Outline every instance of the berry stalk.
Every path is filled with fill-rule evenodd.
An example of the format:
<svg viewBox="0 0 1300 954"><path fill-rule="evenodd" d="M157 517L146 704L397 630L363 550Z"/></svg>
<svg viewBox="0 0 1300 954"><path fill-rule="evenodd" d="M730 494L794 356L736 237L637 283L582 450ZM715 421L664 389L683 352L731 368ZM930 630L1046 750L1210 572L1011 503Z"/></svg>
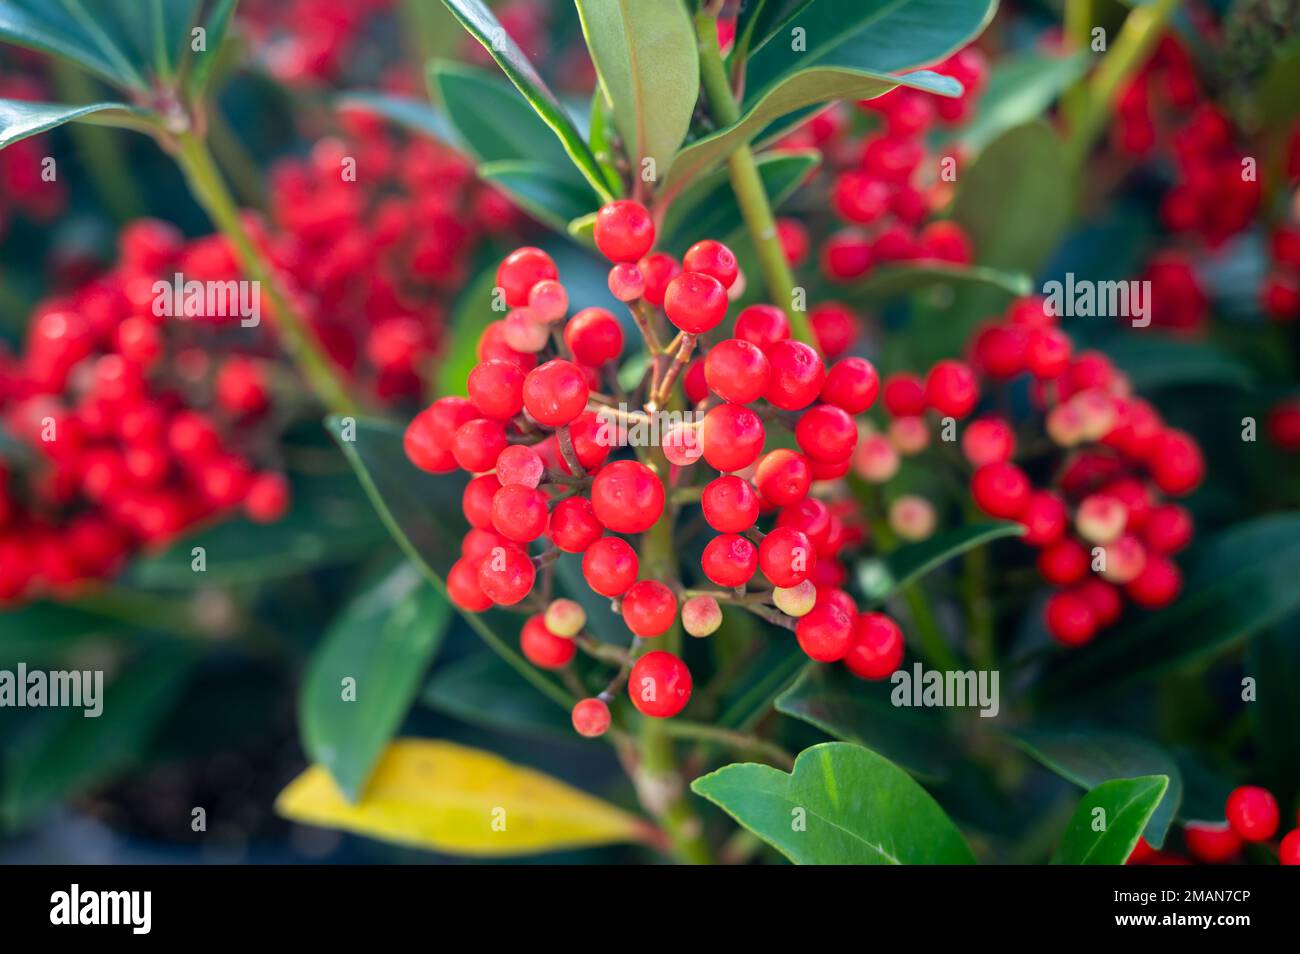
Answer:
<svg viewBox="0 0 1300 954"><path fill-rule="evenodd" d="M728 165L732 186L750 238L758 255L760 267L769 296L786 314L789 321L791 338L815 346L816 342L807 314L793 308L795 281L778 235L774 216L751 149L746 144L730 155ZM702 84L713 116L720 126L732 125L739 119L739 109L728 81L718 42L716 17L702 10L696 20Z"/></svg>
<svg viewBox="0 0 1300 954"><path fill-rule="evenodd" d="M259 253L241 219L239 210L203 140L190 131L176 135L177 158L193 195L222 233L231 241L247 273L266 288L274 309L276 327L284 343L285 349L321 402L332 411L343 414L356 414L359 408L338 372L302 316L292 307L278 279Z"/></svg>

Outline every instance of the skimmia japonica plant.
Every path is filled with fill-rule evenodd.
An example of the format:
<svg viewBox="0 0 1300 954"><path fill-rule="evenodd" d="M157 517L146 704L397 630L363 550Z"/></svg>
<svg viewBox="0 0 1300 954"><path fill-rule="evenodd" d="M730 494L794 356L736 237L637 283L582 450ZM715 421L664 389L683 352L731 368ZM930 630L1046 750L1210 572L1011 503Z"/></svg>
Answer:
<svg viewBox="0 0 1300 954"><path fill-rule="evenodd" d="M1300 590L1300 418L1295 321L1300 312L1300 56L1286 4L1177 2L1042 5L973 0L509 0L505 2L0 0L0 310L0 718L22 709L0 773L0 820L13 832L39 827L53 802L119 819L124 832L189 843L247 844L293 823L452 856L706 863L1300 863ZM211 739L176 748L175 714L216 722ZM52 674L73 670L88 680L75 716ZM248 717L213 717L237 683ZM246 805L210 798L213 784L245 793Z"/></svg>

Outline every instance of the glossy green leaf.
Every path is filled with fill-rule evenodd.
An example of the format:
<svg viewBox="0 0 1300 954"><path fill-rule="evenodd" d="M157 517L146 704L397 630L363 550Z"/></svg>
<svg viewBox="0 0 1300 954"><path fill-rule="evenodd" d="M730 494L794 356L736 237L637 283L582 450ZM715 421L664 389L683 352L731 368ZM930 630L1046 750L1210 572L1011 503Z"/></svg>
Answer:
<svg viewBox="0 0 1300 954"><path fill-rule="evenodd" d="M1072 215L1073 189L1070 183L1064 147L1052 129L1042 122L1033 122L1011 128L987 145L971 167L962 171L952 218L966 229L981 265L1034 274L1056 247Z"/></svg>
<svg viewBox="0 0 1300 954"><path fill-rule="evenodd" d="M1039 698L1048 705L1069 701L1085 694L1117 689L1152 677L1167 669L1199 663L1224 651L1300 609L1300 588L1294 584L1300 576L1300 514L1289 512L1258 518L1233 527L1201 545L1185 582L1183 595L1167 608L1143 615L1091 644L1054 661L1045 672L1037 688Z"/></svg>
<svg viewBox="0 0 1300 954"><path fill-rule="evenodd" d="M1002 59L991 70L987 85L974 106L971 118L957 133L957 138L971 154L977 153L1007 130L1044 116L1061 94L1085 73L1097 57L1090 52L1082 52L1069 56L1058 56L1033 51Z"/></svg>
<svg viewBox="0 0 1300 954"><path fill-rule="evenodd" d="M1169 779L1159 775L1141 777L1116 779L1100 784L1087 792L1071 818L1052 858L1052 864L1087 865L1124 865L1165 794Z"/></svg>
<svg viewBox="0 0 1300 954"><path fill-rule="evenodd" d="M559 174L571 169L563 149L548 126L510 84L489 72L453 62L436 62L430 67L430 81L438 92L446 117L470 153L481 162L504 160L526 160L553 165Z"/></svg>
<svg viewBox="0 0 1300 954"><path fill-rule="evenodd" d="M456 542L464 532L463 519L459 515L459 503L463 481L454 475L434 476L416 469L405 456L402 429L390 423L331 415L325 425L344 452L386 529L442 597L447 598L445 576L460 554ZM567 708L573 703L570 695L528 663L499 633L510 632L512 643L521 626L521 618L498 610L481 614L461 613L472 629L495 652L530 683L560 706Z"/></svg>
<svg viewBox="0 0 1300 954"><path fill-rule="evenodd" d="M1161 847L1181 805L1183 785L1180 771L1173 757L1157 745L1131 735L1107 730L1082 728L1043 728L1024 729L1013 733L1015 740L1030 755L1050 770L1082 788L1091 789L1106 781L1146 775L1167 776L1168 786L1145 828L1145 838L1155 847Z"/></svg>
<svg viewBox="0 0 1300 954"><path fill-rule="evenodd" d="M125 104L108 102L79 106L0 99L0 150L18 141L47 131L73 121L94 122L111 122L114 117L122 118L139 117L139 113Z"/></svg>
<svg viewBox="0 0 1300 954"><path fill-rule="evenodd" d="M1024 527L1015 522L997 521L967 524L939 533L924 541L902 545L884 557L864 560L858 566L858 582L868 600L877 604L910 583L970 550L998 539L1023 535Z"/></svg>
<svg viewBox="0 0 1300 954"><path fill-rule="evenodd" d="M735 50L747 56L760 48L773 37L782 24L810 4L814 0L744 0L737 17L735 36Z"/></svg>
<svg viewBox="0 0 1300 954"><path fill-rule="evenodd" d="M991 287L1019 297L1029 294L1033 287L1029 276L1021 272L1011 272L980 266L970 266L936 262L919 262L914 264L884 266L872 270L866 278L846 288L844 295L848 300L865 304L880 304L915 292L935 289L941 291L947 290L955 292L967 286Z"/></svg>
<svg viewBox="0 0 1300 954"><path fill-rule="evenodd" d="M960 832L928 793L900 768L867 748L842 742L818 744L800 753L791 774L765 765L742 763L729 765L693 781L692 790L715 804L797 864L969 864L975 861Z"/></svg>
<svg viewBox="0 0 1300 954"><path fill-rule="evenodd" d="M867 682L856 678L842 668L810 664L793 685L776 699L775 706L778 711L809 723L840 740L866 746L918 776L933 780L947 779L950 766L959 756L942 710L926 708L907 708L894 705L890 697L894 688L891 682Z"/></svg>
<svg viewBox="0 0 1300 954"><path fill-rule="evenodd" d="M603 91L609 103L631 164L639 172L645 159L653 160L656 179L665 176L688 129L699 97L699 66L694 27L681 0L658 0L652 4L639 0L575 0L584 34Z"/></svg>
<svg viewBox="0 0 1300 954"><path fill-rule="evenodd" d="M356 110L385 118L409 130L457 148L463 148L457 133L442 111L426 100L403 96L370 91L350 91L339 96L336 101L339 108L345 110Z"/></svg>
<svg viewBox="0 0 1300 954"><path fill-rule="evenodd" d="M732 240L744 227L744 221L726 171L720 168L704 176L683 191L667 210L658 246L680 257L701 235L717 236L720 241ZM778 208L806 179L820 163L820 154L813 150L771 152L756 157L756 164L772 209Z"/></svg>
<svg viewBox="0 0 1300 954"><path fill-rule="evenodd" d="M951 96L959 95L961 87L955 80L926 71L897 76L861 69L828 69L814 68L792 75L746 109L738 121L692 143L680 151L660 190L659 201L672 202L686 188L720 165L734 152L758 138L772 123L784 116L815 105L845 98L861 99L879 96L900 85Z"/></svg>
<svg viewBox="0 0 1300 954"><path fill-rule="evenodd" d="M1300 794L1300 694L1295 687L1300 686L1300 636L1293 625L1282 624L1259 634L1252 642L1246 656L1244 674L1255 680L1256 701L1246 707L1254 720L1254 735L1271 788L1286 802L1285 793Z"/></svg>
<svg viewBox="0 0 1300 954"><path fill-rule="evenodd" d="M562 235L569 234L568 227L571 220L593 213L601 201L584 182L556 172L555 168L544 163L520 160L505 160L481 164L476 171L481 178L502 190L518 205L540 222Z"/></svg>
<svg viewBox="0 0 1300 954"><path fill-rule="evenodd" d="M996 0L855 0L851 2L818 1L801 8L795 16L782 23L776 36L750 57L746 74L746 107L753 104L797 74L811 70L864 70L881 74L901 72L939 61L982 32L996 9Z"/></svg>
<svg viewBox="0 0 1300 954"><path fill-rule="evenodd" d="M546 85L525 55L481 0L443 0L447 7L476 40L483 45L507 76L559 140L564 150L577 168L601 197L606 200L614 198L602 171L590 148L556 97ZM491 158L540 158L534 156L497 156Z"/></svg>
<svg viewBox="0 0 1300 954"><path fill-rule="evenodd" d="M574 742L582 740L573 731L569 713L539 693L515 671L491 653L481 653L435 669L421 697L421 702L430 708L472 725L513 734Z"/></svg>
<svg viewBox="0 0 1300 954"><path fill-rule="evenodd" d="M153 651L132 661L118 677L102 686L101 715L87 718L82 708L45 709L33 725L7 744L0 788L0 815L7 827L21 827L68 798L85 793L139 763L161 723L182 691L193 660L193 653L175 644Z"/></svg>
<svg viewBox="0 0 1300 954"><path fill-rule="evenodd" d="M346 796L354 802L360 798L372 768L398 728L418 691L424 674L442 642L452 608L413 565L403 560L353 598L332 622L312 657L299 693L299 718L305 750L313 761L327 768Z"/></svg>
<svg viewBox="0 0 1300 954"><path fill-rule="evenodd" d="M1185 341L1163 336L1136 333L1114 336L1103 346L1118 367L1128 375L1135 390L1144 393L1164 387L1195 386L1217 386L1248 390L1256 384L1254 371L1235 357L1208 342Z"/></svg>
<svg viewBox="0 0 1300 954"><path fill-rule="evenodd" d="M194 51L190 69L186 79L186 88L190 96L196 99L202 95L207 86L235 13L239 0L215 0L203 25L205 32L205 49L201 51Z"/></svg>

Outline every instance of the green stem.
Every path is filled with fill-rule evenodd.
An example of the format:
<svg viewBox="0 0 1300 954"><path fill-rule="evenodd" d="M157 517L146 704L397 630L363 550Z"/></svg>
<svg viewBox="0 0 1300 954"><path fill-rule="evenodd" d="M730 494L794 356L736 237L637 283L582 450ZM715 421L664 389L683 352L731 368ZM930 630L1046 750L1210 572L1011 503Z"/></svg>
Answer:
<svg viewBox="0 0 1300 954"><path fill-rule="evenodd" d="M958 670L962 667L955 654L947 644L927 599L917 583L913 583L904 587L901 591L910 611L918 646L922 653L933 666L943 670Z"/></svg>
<svg viewBox="0 0 1300 954"><path fill-rule="evenodd" d="M675 719L665 723L666 732L673 737L714 742L742 753L750 753L763 756L773 764L787 771L793 769L794 757L783 748L775 743L752 734L704 724Z"/></svg>
<svg viewBox="0 0 1300 954"><path fill-rule="evenodd" d="M752 150L746 145L733 152L727 160L732 185L749 237L755 248L769 297L787 313L793 338L813 345L817 344L806 312L794 308L795 294L794 277L779 240L775 220ZM739 119L739 108L728 80L718 44L716 18L703 11L696 18L701 80L713 117L720 126L729 126Z"/></svg>
<svg viewBox="0 0 1300 954"><path fill-rule="evenodd" d="M268 207L266 193L260 168L236 133L230 126L214 102L207 115L208 128L207 138L220 166L229 177L239 201L246 206L265 211Z"/></svg>
<svg viewBox="0 0 1300 954"><path fill-rule="evenodd" d="M350 394L337 368L326 354L306 320L291 305L276 276L258 251L245 227L234 199L227 188L205 143L191 132L177 135L177 158L195 198L208 214L218 228L232 243L245 271L267 291L275 312L275 323L285 349L319 399L328 408L341 414L355 414L360 407Z"/></svg>
<svg viewBox="0 0 1300 954"><path fill-rule="evenodd" d="M1167 24L1179 7L1181 0L1156 0L1148 4L1134 7L1128 15L1113 45L1094 73L1077 123L1072 130L1070 147L1073 161L1076 166L1082 163L1104 126L1126 82L1142 67L1164 31Z"/></svg>
<svg viewBox="0 0 1300 954"><path fill-rule="evenodd" d="M1071 52L1076 54L1089 48L1093 23L1093 0L1066 0L1064 22L1064 31L1067 44ZM1087 75L1080 77L1062 96L1062 109L1069 129L1074 130L1087 104Z"/></svg>

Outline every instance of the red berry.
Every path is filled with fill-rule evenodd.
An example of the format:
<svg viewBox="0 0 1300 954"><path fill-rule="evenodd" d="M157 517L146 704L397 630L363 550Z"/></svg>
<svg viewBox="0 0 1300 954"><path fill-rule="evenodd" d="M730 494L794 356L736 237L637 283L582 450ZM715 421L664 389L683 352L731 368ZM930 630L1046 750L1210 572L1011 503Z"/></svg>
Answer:
<svg viewBox="0 0 1300 954"><path fill-rule="evenodd" d="M597 593L612 598L620 597L635 582L639 567L637 555L631 546L620 537L602 537L590 545L584 553L582 562L583 574L589 586Z"/></svg>
<svg viewBox="0 0 1300 954"><path fill-rule="evenodd" d="M759 347L742 339L735 338L724 340L710 348L704 362L704 374L709 387L724 400L740 404L747 404L763 396L769 384L770 367L768 359Z"/></svg>
<svg viewBox="0 0 1300 954"><path fill-rule="evenodd" d="M520 601L531 591L535 578L535 568L527 553L516 544L496 546L484 556L478 567L478 582L484 593L498 605L512 605Z"/></svg>
<svg viewBox="0 0 1300 954"><path fill-rule="evenodd" d="M1236 788L1229 796L1226 805L1227 819L1233 830L1239 837L1248 842L1262 842L1271 839L1279 827L1279 809L1277 801L1268 790L1257 786L1244 786Z"/></svg>
<svg viewBox="0 0 1300 954"><path fill-rule="evenodd" d="M1295 829L1288 833L1281 841L1279 851L1279 861L1281 865L1292 866L1300 865L1300 829Z"/></svg>
<svg viewBox="0 0 1300 954"><path fill-rule="evenodd" d="M842 662L855 675L866 680L878 680L886 678L898 669L903 659L905 649L903 633L895 621L882 613L862 613L855 617L852 643Z"/></svg>
<svg viewBox="0 0 1300 954"><path fill-rule="evenodd" d="M239 355L226 360L219 369L215 383L215 396L219 405L235 416L250 416L258 414L266 408L268 403L268 389L261 366L251 359Z"/></svg>
<svg viewBox="0 0 1300 954"><path fill-rule="evenodd" d="M703 488L701 499L702 514L710 527L721 533L741 533L753 527L761 511L759 495L748 481L733 475L723 475L712 481Z"/></svg>
<svg viewBox="0 0 1300 954"><path fill-rule="evenodd" d="M451 450L459 467L472 473L488 472L494 467L497 457L508 444L504 426L497 420L480 418L461 425L456 431L452 441Z"/></svg>
<svg viewBox="0 0 1300 954"><path fill-rule="evenodd" d="M1194 525L1190 513L1179 505L1170 503L1155 507L1151 509L1142 528L1143 540L1151 551L1158 554L1170 555L1184 549L1190 542L1194 532Z"/></svg>
<svg viewBox="0 0 1300 954"><path fill-rule="evenodd" d="M483 474L472 479L467 483L462 495L462 511L472 527L481 528L490 526L492 522L492 510L494 498L501 485L496 474Z"/></svg>
<svg viewBox="0 0 1300 954"><path fill-rule="evenodd" d="M1230 860L1240 853L1243 842L1227 823L1217 825L1188 822L1184 829L1184 837L1189 853L1198 860L1207 863L1222 863Z"/></svg>
<svg viewBox="0 0 1300 954"><path fill-rule="evenodd" d="M796 639L801 649L811 658L820 662L835 662L844 658L852 645L854 636L854 620L835 603L823 602L814 606L813 610L798 619L795 631Z"/></svg>
<svg viewBox="0 0 1300 954"><path fill-rule="evenodd" d="M606 528L619 533L633 534L645 531L658 520L664 509L665 493L662 482L648 467L636 461L624 460L608 464L596 474L591 489L591 499L596 517Z"/></svg>
<svg viewBox="0 0 1300 954"><path fill-rule="evenodd" d="M489 360L475 366L468 377L467 390L471 401L478 412L487 417L504 420L512 418L523 409L523 393L525 373L516 363L500 360Z"/></svg>
<svg viewBox="0 0 1300 954"><path fill-rule="evenodd" d="M825 380L825 367L819 354L810 346L801 342L787 339L775 343L766 352L772 370L765 397L775 406L785 410L800 410L813 402L820 392Z"/></svg>
<svg viewBox="0 0 1300 954"><path fill-rule="evenodd" d="M847 222L866 225L874 222L887 213L892 190L886 182L865 172L847 172L837 177L833 184L831 202L836 213Z"/></svg>
<svg viewBox="0 0 1300 954"><path fill-rule="evenodd" d="M563 337L577 362L591 366L598 366L618 358L622 352L624 341L623 331L617 319L608 310L591 306L580 311L571 318L564 329Z"/></svg>
<svg viewBox="0 0 1300 954"><path fill-rule="evenodd" d="M677 601L672 591L663 583L653 580L642 580L633 584L623 595L621 607L624 622L632 633L643 638L657 637L672 627L677 615Z"/></svg>
<svg viewBox="0 0 1300 954"><path fill-rule="evenodd" d="M976 335L973 346L974 363L989 377L999 380L1006 380L1014 377L1024 369L1025 363L1026 335L1024 330L1012 325L995 324L983 328Z"/></svg>
<svg viewBox="0 0 1300 954"><path fill-rule="evenodd" d="M947 221L938 221L927 225L921 232L918 240L921 247L921 257L959 264L969 264L974 258L970 240L963 228L955 222Z"/></svg>
<svg viewBox="0 0 1300 954"><path fill-rule="evenodd" d="M582 553L603 536L604 528L596 517L591 502L585 497L574 496L565 498L556 504L551 514L549 531L552 540L559 549L569 553Z"/></svg>
<svg viewBox="0 0 1300 954"><path fill-rule="evenodd" d="M1048 380L1059 376L1068 369L1072 348L1072 344L1068 336L1059 329L1052 327L1032 328L1027 334L1025 346L1025 360L1028 370L1039 380Z"/></svg>
<svg viewBox="0 0 1300 954"><path fill-rule="evenodd" d="M810 459L827 463L837 463L850 457L857 442L857 428L851 416L841 408L828 404L818 404L803 413L796 425L795 438L800 447Z"/></svg>
<svg viewBox="0 0 1300 954"><path fill-rule="evenodd" d="M817 344L823 354L828 358L834 358L846 352L859 337L860 329L857 317L849 308L839 303L827 302L814 307L807 315Z"/></svg>
<svg viewBox="0 0 1300 954"><path fill-rule="evenodd" d="M976 470L972 478L972 492L976 505L990 516L1003 519L1015 519L1021 516L1028 504L1032 488L1024 472L1011 463L989 463Z"/></svg>
<svg viewBox="0 0 1300 954"><path fill-rule="evenodd" d="M775 586L786 588L797 586L810 576L816 564L816 551L808 537L802 531L789 527L777 527L764 537L759 546L759 568Z"/></svg>
<svg viewBox="0 0 1300 954"><path fill-rule="evenodd" d="M1158 487L1167 494L1180 496L1189 493L1199 485L1204 475L1204 461L1199 447L1191 436L1179 431L1171 429L1165 431L1154 441L1147 458L1153 478Z"/></svg>
<svg viewBox="0 0 1300 954"><path fill-rule="evenodd" d="M619 200L605 205L597 212L594 229L594 239L598 249L605 257L614 262L636 262L650 250L654 243L655 229L652 217L644 206L634 200Z"/></svg>
<svg viewBox="0 0 1300 954"><path fill-rule="evenodd" d="M438 443L434 436L436 431L432 421L432 407L417 415L408 425L404 434L404 448L407 458L417 467L430 473L449 473L457 469L457 463L449 447Z"/></svg>
<svg viewBox="0 0 1300 954"><path fill-rule="evenodd" d="M664 253L652 253L639 261L638 269L642 275L645 287L643 294L644 299L655 307L662 307L667 287L671 280L681 272L681 267L673 257Z"/></svg>
<svg viewBox="0 0 1300 954"><path fill-rule="evenodd" d="M723 287L729 289L735 281L739 270L734 253L724 244L711 240L703 240L691 246L684 255L682 265L684 270L690 272L700 272L711 276L719 281Z"/></svg>
<svg viewBox="0 0 1300 954"><path fill-rule="evenodd" d="M538 422L549 427L558 427L573 421L586 409L589 392L586 376L576 364L562 359L554 359L539 366L528 373L523 383L523 404L528 413Z"/></svg>
<svg viewBox="0 0 1300 954"><path fill-rule="evenodd" d="M483 590L479 582L478 571L479 560L466 557L455 562L448 573L447 586L449 596L453 604L459 608L468 612L482 612L492 607L494 602Z"/></svg>
<svg viewBox="0 0 1300 954"><path fill-rule="evenodd" d="M926 383L926 395L929 405L942 415L960 418L967 416L973 409L979 398L979 391L975 376L968 366L958 361L946 360L937 363L930 371Z"/></svg>
<svg viewBox="0 0 1300 954"><path fill-rule="evenodd" d="M735 322L734 337L748 341L766 352L774 344L789 337L789 320L783 311L775 306L766 304L750 305L742 310Z"/></svg>
<svg viewBox="0 0 1300 954"><path fill-rule="evenodd" d="M1079 646L1091 640L1095 634L1097 626L1097 620L1090 604L1080 596L1070 592L1057 592L1050 597L1045 608L1046 625L1051 635L1059 642L1067 646Z"/></svg>
<svg viewBox="0 0 1300 954"><path fill-rule="evenodd" d="M610 711L606 703L600 699L592 697L577 701L572 710L572 723L576 732L584 737L593 738L603 736L611 724L611 716Z"/></svg>
<svg viewBox="0 0 1300 954"><path fill-rule="evenodd" d="M879 393L880 383L876 369L868 360L858 357L848 357L834 364L827 373L820 397L825 402L839 407L852 415L861 414L871 407Z"/></svg>
<svg viewBox="0 0 1300 954"><path fill-rule="evenodd" d="M576 652L575 640L556 636L547 629L542 614L537 614L528 618L521 629L520 642L522 654L534 665L544 669L559 669L570 663Z"/></svg>
<svg viewBox="0 0 1300 954"><path fill-rule="evenodd" d="M548 516L547 507L548 497L542 491L517 484L500 487L494 495L492 505L492 526L501 536L518 543L526 543L538 538L545 530Z"/></svg>
<svg viewBox="0 0 1300 954"><path fill-rule="evenodd" d="M558 271L553 260L546 252L534 247L523 247L510 254L499 267L497 273L497 285L503 289L507 305L511 307L522 307L527 305L530 291L540 281L558 279Z"/></svg>
<svg viewBox="0 0 1300 954"><path fill-rule="evenodd" d="M754 412L739 404L722 404L709 411L702 422L700 436L704 457L709 465L723 472L739 471L753 463L762 449L765 433L762 422Z"/></svg>
<svg viewBox="0 0 1300 954"><path fill-rule="evenodd" d="M762 497L771 504L783 507L795 504L806 497L812 482L812 471L806 458L786 448L778 448L763 456L755 470L754 483Z"/></svg>
<svg viewBox="0 0 1300 954"><path fill-rule="evenodd" d="M701 562L704 575L716 585L731 588L743 585L751 579L758 566L758 552L750 540L736 534L727 534L714 537L705 547Z"/></svg>
<svg viewBox="0 0 1300 954"><path fill-rule="evenodd" d="M1015 435L1010 425L1002 418L986 417L972 422L964 431L961 438L961 448L966 459L975 467L980 467L986 464L1006 462L1013 456L1015 448Z"/></svg>
<svg viewBox="0 0 1300 954"><path fill-rule="evenodd" d="M498 456L495 467L495 473L502 486L513 484L531 488L538 487L545 472L545 465L535 449L525 445L509 445Z"/></svg>
<svg viewBox="0 0 1300 954"><path fill-rule="evenodd" d="M913 417L922 415L928 406L925 385L919 377L913 374L902 372L891 375L885 380L883 394L886 408L893 417Z"/></svg>
<svg viewBox="0 0 1300 954"><path fill-rule="evenodd" d="M662 718L674 716L684 708L689 700L692 688L691 674L683 661L671 653L660 651L653 651L641 656L633 666L629 677L628 688L629 696L634 706L642 713L648 716Z"/></svg>
<svg viewBox="0 0 1300 954"><path fill-rule="evenodd" d="M1037 561L1037 567L1044 580L1050 584L1063 586L1079 582L1087 575L1089 567L1089 551L1074 537L1064 537L1056 542L1043 548L1039 554Z"/></svg>
<svg viewBox="0 0 1300 954"><path fill-rule="evenodd" d="M1166 557L1155 554L1148 554L1140 572L1125 585L1125 592L1134 603L1146 609L1156 609L1164 607L1177 598L1182 586L1182 576L1177 566Z"/></svg>
<svg viewBox="0 0 1300 954"><path fill-rule="evenodd" d="M249 519L258 523L270 523L279 520L288 510L290 499L290 490L288 480L280 473L263 473L256 476L249 485L243 504L245 512Z"/></svg>
<svg viewBox="0 0 1300 954"><path fill-rule="evenodd" d="M1123 608L1123 599L1118 588L1114 585L1094 576L1086 579L1076 587L1074 592L1089 604L1100 627L1105 627L1114 623L1121 615Z"/></svg>
<svg viewBox="0 0 1300 954"><path fill-rule="evenodd" d="M670 282L665 293L664 308L669 320L679 329L690 334L702 334L711 330L719 324L725 315L728 305L727 293L721 282L712 276L701 272L684 271Z"/></svg>
<svg viewBox="0 0 1300 954"><path fill-rule="evenodd" d="M609 271L607 284L611 294L618 300L624 302L632 302L643 297L645 292L645 278L636 265L629 263L617 263Z"/></svg>
<svg viewBox="0 0 1300 954"><path fill-rule="evenodd" d="M870 270L874 260L872 245L862 232L855 229L846 229L830 235L824 242L822 247L821 264L823 272L831 281L845 282L862 277Z"/></svg>

